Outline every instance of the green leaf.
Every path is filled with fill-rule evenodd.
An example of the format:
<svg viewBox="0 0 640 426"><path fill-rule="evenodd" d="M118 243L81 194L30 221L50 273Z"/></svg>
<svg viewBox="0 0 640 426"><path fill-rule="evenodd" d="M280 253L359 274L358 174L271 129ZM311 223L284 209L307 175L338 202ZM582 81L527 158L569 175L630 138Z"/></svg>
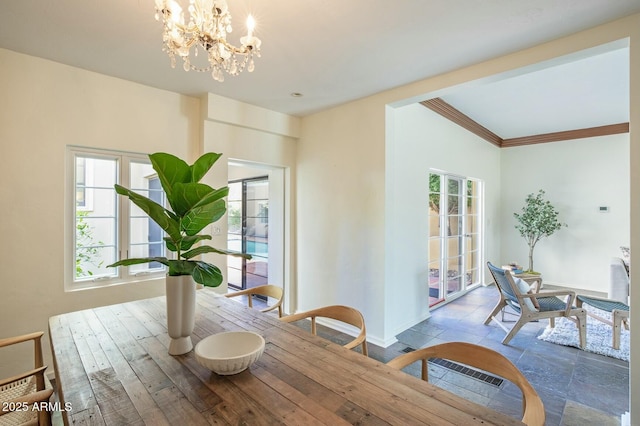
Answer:
<svg viewBox="0 0 640 426"><path fill-rule="evenodd" d="M247 259L251 259L252 257L250 254L231 251L224 249L219 249L209 246L201 246L194 249L184 253L182 253L182 257L186 259L190 259L201 254L210 253L214 253L226 255L231 255L237 257L241 257Z"/></svg>
<svg viewBox="0 0 640 426"><path fill-rule="evenodd" d="M192 276L195 282L202 284L209 287L215 287L219 286L223 282L223 278L222 274L220 270L217 266L204 262L200 261L195 261L195 268L193 269Z"/></svg>
<svg viewBox="0 0 640 426"><path fill-rule="evenodd" d="M209 235L200 234L202 235L187 236L183 236L180 242L180 250L183 251L189 250L194 244L202 240L210 240L213 238ZM169 237L165 237L164 240L169 250L175 252L178 250L175 244Z"/></svg>
<svg viewBox="0 0 640 426"><path fill-rule="evenodd" d="M171 276L192 275L192 273L195 268L195 262L186 260L177 260L173 259L168 261L169 265L169 269L168 274Z"/></svg>
<svg viewBox="0 0 640 426"><path fill-rule="evenodd" d="M191 167L183 160L173 155L166 153L156 153L149 155L153 168L158 174L159 179L168 199L172 201L173 195L172 191L175 183L187 183L191 181ZM169 201L174 211L177 209Z"/></svg>
<svg viewBox="0 0 640 426"><path fill-rule="evenodd" d="M220 219L226 211L226 206L223 200L218 200L212 203L196 207L189 211L184 217L181 224L182 230L188 235L196 235L208 225Z"/></svg>
<svg viewBox="0 0 640 426"><path fill-rule="evenodd" d="M188 212L210 193L214 192L213 188L207 185L198 183L176 183L173 188L173 194L170 203L177 216L182 217Z"/></svg>
<svg viewBox="0 0 640 426"><path fill-rule="evenodd" d="M212 203L218 200L222 199L228 195L229 189L228 187L224 187L212 191L205 196L201 198L201 199L195 206L195 207Z"/></svg>
<svg viewBox="0 0 640 426"><path fill-rule="evenodd" d="M152 200L134 192L117 184L114 186L117 193L128 197L131 201L149 215L149 217L161 227L170 237L176 241L180 239L180 224L176 221L174 219L172 214L162 206Z"/></svg>
<svg viewBox="0 0 640 426"><path fill-rule="evenodd" d="M206 153L196 160L196 161L191 167L191 182L199 182L203 178L213 165L222 155L221 153Z"/></svg>
<svg viewBox="0 0 640 426"><path fill-rule="evenodd" d="M138 264L156 262L169 266L171 261L165 257L151 257L149 258L135 258L123 259L107 266L108 267L128 266Z"/></svg>

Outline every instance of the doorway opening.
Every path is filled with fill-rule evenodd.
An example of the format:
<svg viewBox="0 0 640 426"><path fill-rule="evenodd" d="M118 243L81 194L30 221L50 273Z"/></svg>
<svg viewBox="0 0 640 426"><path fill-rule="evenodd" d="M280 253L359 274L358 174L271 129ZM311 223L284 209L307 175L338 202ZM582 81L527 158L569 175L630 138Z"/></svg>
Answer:
<svg viewBox="0 0 640 426"><path fill-rule="evenodd" d="M229 192L227 210L227 249L252 254L251 260L229 256L227 263L227 282L230 289L245 289L267 284L276 285L285 288L286 277L285 242L286 195L285 190L286 168L234 159L228 161L228 180Z"/></svg>
<svg viewBox="0 0 640 426"><path fill-rule="evenodd" d="M433 307L460 296L481 283L480 267L482 256L482 238L481 227L482 197L481 184L479 180L433 171L429 175L429 249L428 253L429 275L429 306Z"/></svg>
<svg viewBox="0 0 640 426"><path fill-rule="evenodd" d="M261 176L252 178L242 179L229 182L228 211L228 249L238 251L252 255L251 259L232 257L228 259L228 286L238 289L247 289L267 284L269 279L268 268L269 238L269 176Z"/></svg>

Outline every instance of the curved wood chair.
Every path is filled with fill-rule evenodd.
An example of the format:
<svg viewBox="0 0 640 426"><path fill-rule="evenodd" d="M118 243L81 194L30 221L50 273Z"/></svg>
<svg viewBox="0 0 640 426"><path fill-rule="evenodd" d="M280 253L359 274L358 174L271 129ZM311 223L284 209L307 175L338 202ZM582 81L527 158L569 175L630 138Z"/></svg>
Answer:
<svg viewBox="0 0 640 426"><path fill-rule="evenodd" d="M483 346L462 342L450 342L424 348L401 355L388 362L387 365L400 370L418 361L422 361L422 379L428 382L428 373L427 360L433 358L438 358L458 362L494 374L512 382L519 387L522 393L522 399L523 423L532 426L543 426L545 422L545 411L543 403L536 391L519 369L514 364L501 354Z"/></svg>
<svg viewBox="0 0 640 426"><path fill-rule="evenodd" d="M0 348L30 341L34 341L34 369L5 379L0 379L0 401L4 409L0 409L0 425L26 424L35 425L51 425L50 411L46 410L34 409L24 410L24 407L38 404L39 409L42 403L48 403L54 391L51 384L44 374L47 366L43 365L43 360L41 339L44 334L42 331L19 336L0 339Z"/></svg>
<svg viewBox="0 0 640 426"><path fill-rule="evenodd" d="M276 299L276 303L260 310L263 312L268 312L277 309L279 317L283 316L282 306L284 295L282 287L268 284L247 289L225 294L225 297L231 298L246 295L249 307L253 308L253 296L256 295L264 296L270 298Z"/></svg>
<svg viewBox="0 0 640 426"><path fill-rule="evenodd" d="M311 319L311 330L312 334L317 335L316 318L319 317L334 319L351 325L360 329L358 336L348 343L343 345L345 348L352 349L361 345L361 350L363 355L368 356L368 350L367 346L365 321L363 315L356 309L351 307L340 305L331 305L287 316L281 318L281 321L290 323L304 319Z"/></svg>

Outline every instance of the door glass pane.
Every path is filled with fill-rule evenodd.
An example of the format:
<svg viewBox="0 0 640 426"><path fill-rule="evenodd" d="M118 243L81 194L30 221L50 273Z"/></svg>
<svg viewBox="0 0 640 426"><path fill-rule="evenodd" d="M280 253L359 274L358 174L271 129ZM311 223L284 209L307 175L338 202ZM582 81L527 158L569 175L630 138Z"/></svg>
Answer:
<svg viewBox="0 0 640 426"><path fill-rule="evenodd" d="M242 244L243 216L242 200L243 188L242 181L237 182L230 182L228 185L229 191L227 207L228 224L227 249L240 252L243 250ZM242 288L242 280L244 264L243 259L232 256L227 256L227 274L228 284L233 287Z"/></svg>
<svg viewBox="0 0 640 426"><path fill-rule="evenodd" d="M268 241L269 227L269 188L268 178L246 179L229 183L228 212L228 249L240 251L253 255L251 260L232 258L228 261L228 282L230 286L243 289L268 284L268 253L269 245Z"/></svg>
<svg viewBox="0 0 640 426"><path fill-rule="evenodd" d="M252 255L252 259L247 261L246 266L246 275L245 284L246 288L267 284L268 268L268 180L252 180L246 182L246 223L245 248L246 252Z"/></svg>

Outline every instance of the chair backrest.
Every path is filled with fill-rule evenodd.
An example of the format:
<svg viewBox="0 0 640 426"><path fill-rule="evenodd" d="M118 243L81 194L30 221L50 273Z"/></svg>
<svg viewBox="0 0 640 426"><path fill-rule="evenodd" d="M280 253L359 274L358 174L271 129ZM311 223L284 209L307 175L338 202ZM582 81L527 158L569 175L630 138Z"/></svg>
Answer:
<svg viewBox="0 0 640 426"><path fill-rule="evenodd" d="M284 296L283 288L275 285L268 284L247 289L225 294L226 297L236 297L246 295L248 304L249 307L253 307L253 302L252 295L259 295L275 299L275 303L262 309L261 312L268 312L277 309L279 317L283 316L282 307Z"/></svg>
<svg viewBox="0 0 640 426"><path fill-rule="evenodd" d="M428 382L428 374L427 361L432 358L438 358L453 361L477 368L501 377L517 385L522 393L523 416L522 421L528 425L542 426L545 422L545 412L543 403L536 391L519 369L509 360L501 354L488 348L478 345L462 342L450 342L420 349L398 356L386 364L397 369L401 369L418 361L422 361L422 379Z"/></svg>
<svg viewBox="0 0 640 426"><path fill-rule="evenodd" d="M0 401L6 409L0 410L0 425L11 424L20 424L24 423L44 425L50 424L50 413L46 410L27 410L21 409L30 404L48 402L53 393L53 388L43 372L48 368L44 365L41 339L44 334L42 331L18 336L0 339L0 348L14 345L26 342L33 341L34 369L13 376L5 379L0 379ZM13 403L8 405L4 404L9 401Z"/></svg>
<svg viewBox="0 0 640 426"><path fill-rule="evenodd" d="M316 317L322 317L337 320L351 325L355 327L359 328L359 334L351 341L343 346L349 349L355 348L356 346L361 345L362 354L368 356L365 321L361 312L354 308L341 305L331 305L287 316L280 318L285 322L293 322L309 318L311 321L311 332L315 335L317 334Z"/></svg>
<svg viewBox="0 0 640 426"><path fill-rule="evenodd" d="M497 287L502 294L510 301L522 306L522 299L519 293L514 290L514 285L513 280L509 272L501 268L497 267L489 262L487 262L488 269L493 277Z"/></svg>

